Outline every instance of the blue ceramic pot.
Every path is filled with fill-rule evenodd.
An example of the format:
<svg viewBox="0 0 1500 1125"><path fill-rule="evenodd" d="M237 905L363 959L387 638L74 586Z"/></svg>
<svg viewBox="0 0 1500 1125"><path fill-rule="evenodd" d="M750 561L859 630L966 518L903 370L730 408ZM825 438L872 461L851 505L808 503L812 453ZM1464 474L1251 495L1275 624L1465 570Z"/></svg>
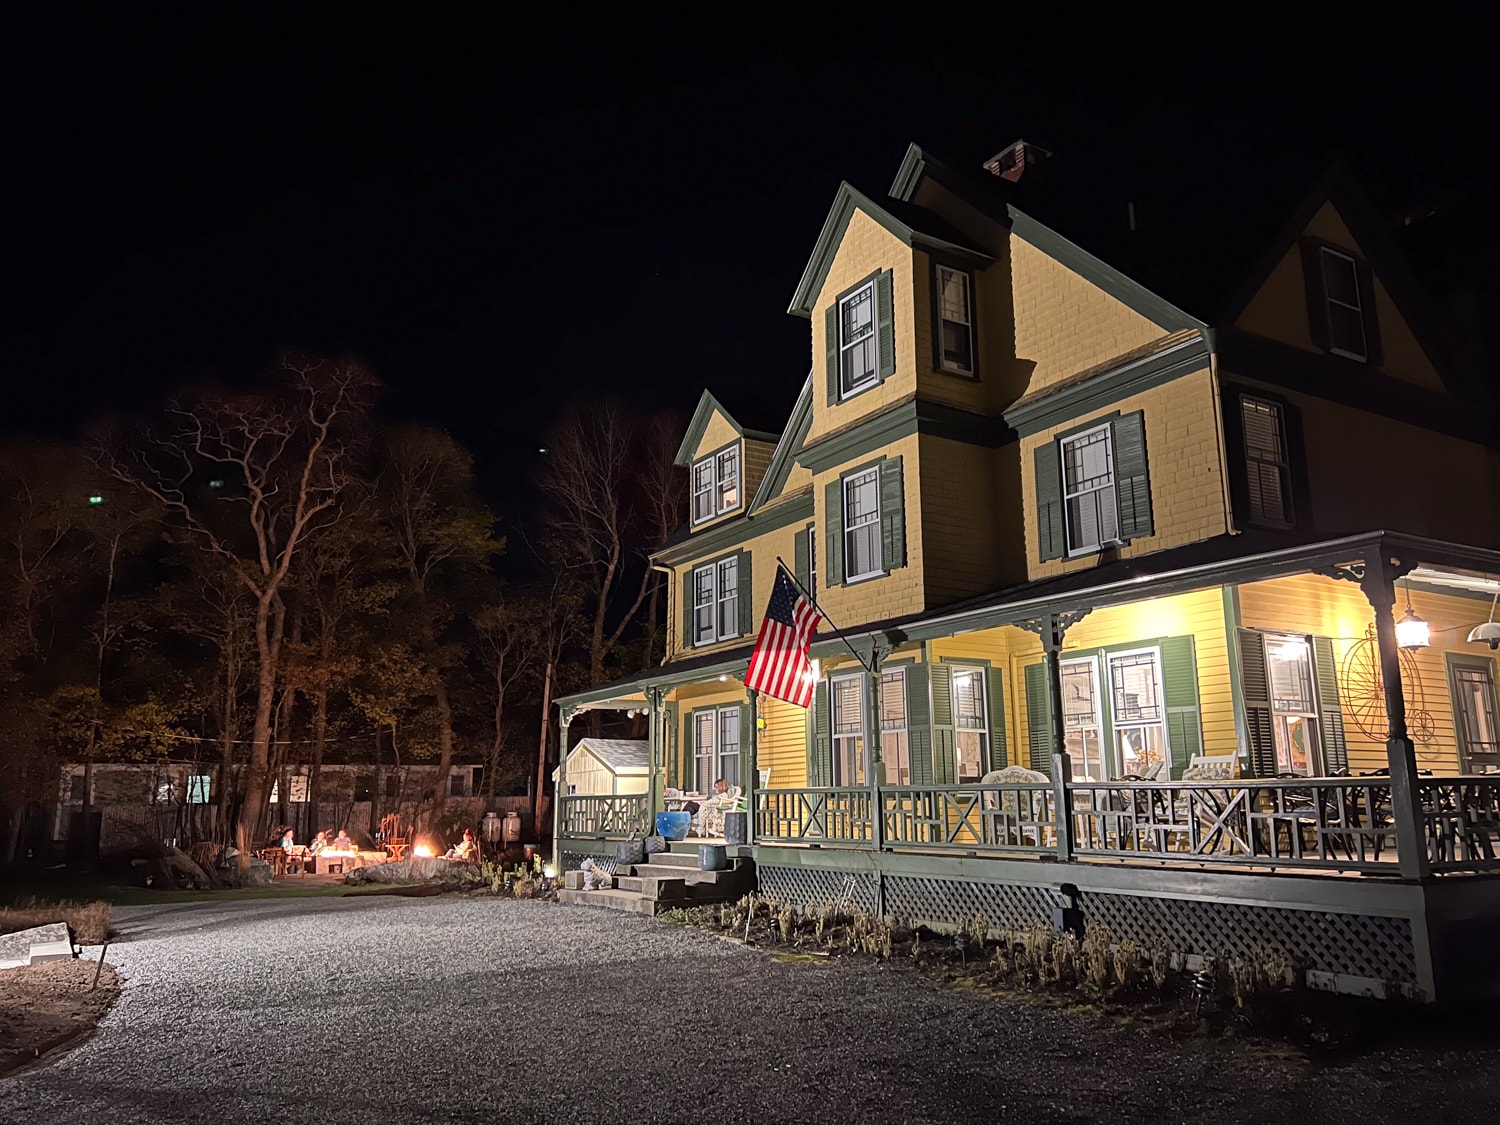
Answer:
<svg viewBox="0 0 1500 1125"><path fill-rule="evenodd" d="M656 817L656 832L670 841L680 841L686 838L692 819L692 814L685 811L659 812Z"/></svg>

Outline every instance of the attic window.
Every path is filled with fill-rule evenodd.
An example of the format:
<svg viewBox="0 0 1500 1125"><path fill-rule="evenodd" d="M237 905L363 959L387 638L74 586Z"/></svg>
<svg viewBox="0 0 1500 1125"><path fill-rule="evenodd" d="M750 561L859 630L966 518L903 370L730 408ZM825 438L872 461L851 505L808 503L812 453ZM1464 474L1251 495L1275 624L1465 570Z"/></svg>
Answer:
<svg viewBox="0 0 1500 1125"><path fill-rule="evenodd" d="M1320 262L1328 320L1330 351L1348 358L1364 361L1369 357L1364 327L1366 315L1362 305L1357 266L1353 257L1323 246L1320 251Z"/></svg>
<svg viewBox="0 0 1500 1125"><path fill-rule="evenodd" d="M692 473L693 492L692 503L692 521L695 525L740 508L742 494L740 484L740 451L737 443L694 462Z"/></svg>
<svg viewBox="0 0 1500 1125"><path fill-rule="evenodd" d="M966 374L973 374L973 325L970 280L968 273L943 265L936 265L936 280L940 343L939 366L944 371Z"/></svg>
<svg viewBox="0 0 1500 1125"><path fill-rule="evenodd" d="M878 382L876 325L875 320L875 286L873 281L860 287L839 302L839 348L840 396L847 397Z"/></svg>

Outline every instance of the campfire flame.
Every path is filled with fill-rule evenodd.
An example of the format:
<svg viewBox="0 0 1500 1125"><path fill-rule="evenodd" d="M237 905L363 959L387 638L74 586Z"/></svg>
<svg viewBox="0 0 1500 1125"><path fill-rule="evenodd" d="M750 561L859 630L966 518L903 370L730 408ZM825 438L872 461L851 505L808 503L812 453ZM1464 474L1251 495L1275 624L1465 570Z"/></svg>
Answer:
<svg viewBox="0 0 1500 1125"><path fill-rule="evenodd" d="M430 846L423 844L417 844L413 850L413 856L423 858L429 858L434 856L435 852Z"/></svg>

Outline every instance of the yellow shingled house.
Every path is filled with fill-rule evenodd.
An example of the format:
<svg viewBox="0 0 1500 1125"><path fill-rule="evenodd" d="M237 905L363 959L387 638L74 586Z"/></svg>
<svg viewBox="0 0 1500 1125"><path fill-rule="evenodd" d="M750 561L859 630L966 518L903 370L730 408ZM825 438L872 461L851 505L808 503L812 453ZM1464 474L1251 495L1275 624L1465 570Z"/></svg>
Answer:
<svg viewBox="0 0 1500 1125"><path fill-rule="evenodd" d="M780 432L748 430L706 390L678 452L691 494L686 526L654 559L674 588L670 652L656 671L560 700L562 731L582 709L644 710L650 717L648 792L558 800L557 854L566 869L651 829L656 812L707 801L718 779L742 791L748 824L728 849L765 895L799 906L835 901L936 926L959 926L981 913L994 928L1024 929L1068 897L1117 934L1221 956L1277 944L1321 987L1431 998L1500 981L1486 935L1500 920L1500 713L1496 684L1500 579L1500 469L1473 378L1447 351L1424 294L1356 183L1335 167L1272 224L1208 245L1182 225L1138 231L1135 206L1072 230L1048 190L1060 175L1044 151L1020 141L971 174L911 145L886 198L840 185L788 310L809 323L811 369ZM742 679L781 559L826 618L813 646L814 703L807 710L746 689ZM683 888L636 879L643 910Z"/></svg>

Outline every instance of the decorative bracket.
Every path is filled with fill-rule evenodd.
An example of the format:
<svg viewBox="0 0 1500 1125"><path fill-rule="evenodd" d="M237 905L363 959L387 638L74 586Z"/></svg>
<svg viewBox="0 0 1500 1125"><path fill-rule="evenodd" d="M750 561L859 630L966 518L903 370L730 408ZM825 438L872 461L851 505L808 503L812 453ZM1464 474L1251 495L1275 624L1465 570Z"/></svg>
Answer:
<svg viewBox="0 0 1500 1125"><path fill-rule="evenodd" d="M1092 612L1091 608L1077 608L1026 619L1015 622L1017 626L1040 637L1043 643L1044 649L1051 650L1060 649L1067 631Z"/></svg>
<svg viewBox="0 0 1500 1125"><path fill-rule="evenodd" d="M1318 569L1315 573L1338 580L1353 582L1357 584L1362 584L1366 575L1366 564L1362 561L1345 564L1338 564Z"/></svg>

